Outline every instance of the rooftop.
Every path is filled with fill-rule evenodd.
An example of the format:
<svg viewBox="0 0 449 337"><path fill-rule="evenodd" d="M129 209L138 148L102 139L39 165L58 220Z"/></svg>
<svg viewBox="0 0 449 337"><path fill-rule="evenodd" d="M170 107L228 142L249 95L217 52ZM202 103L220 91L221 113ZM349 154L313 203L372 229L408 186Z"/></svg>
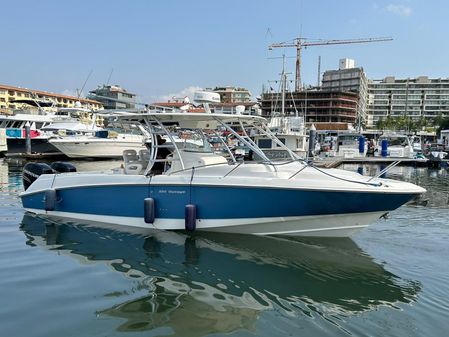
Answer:
<svg viewBox="0 0 449 337"><path fill-rule="evenodd" d="M81 98L55 93L43 91L31 89L0 84L0 90L12 90L24 93L29 93L50 97L60 98L73 100L82 102L83 103L102 104L99 102L94 100L83 98Z"/></svg>

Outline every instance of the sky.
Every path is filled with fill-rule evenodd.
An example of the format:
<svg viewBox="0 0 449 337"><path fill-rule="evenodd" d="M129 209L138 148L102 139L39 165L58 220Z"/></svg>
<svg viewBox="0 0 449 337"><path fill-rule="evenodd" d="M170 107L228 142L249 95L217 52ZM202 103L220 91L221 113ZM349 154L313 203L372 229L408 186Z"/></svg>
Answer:
<svg viewBox="0 0 449 337"><path fill-rule="evenodd" d="M149 103L192 94L194 90L219 86L236 86L248 88L254 96L260 95L263 85L278 79L282 66L282 54L286 55L286 67L290 80L295 78L295 48L279 48L269 51L268 46L272 43L290 41L299 36L312 39L351 39L389 36L394 40L388 42L310 47L302 51L302 79L305 84L317 85L318 57L321 56L321 71L337 69L339 58L354 58L357 66L362 66L370 79L380 79L390 75L402 78L426 75L432 77L449 78L449 27L448 22L449 0L391 0L387 1L353 0L232 0L223 1L203 0L80 0L76 1L34 0L10 1L0 0L2 11L0 22L0 83L65 94L74 94L85 85L82 95L102 84L117 84L138 95L138 102Z"/></svg>

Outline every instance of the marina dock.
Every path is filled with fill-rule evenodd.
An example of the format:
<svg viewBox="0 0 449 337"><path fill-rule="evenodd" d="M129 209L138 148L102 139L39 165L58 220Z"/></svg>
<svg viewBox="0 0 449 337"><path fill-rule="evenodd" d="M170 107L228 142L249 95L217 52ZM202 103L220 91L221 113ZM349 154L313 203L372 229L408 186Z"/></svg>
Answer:
<svg viewBox="0 0 449 337"><path fill-rule="evenodd" d="M327 157L325 158L318 158L313 160L313 162L316 166L330 168L336 168L344 164L384 164L388 165L396 161L400 161L399 165L414 166L430 166L431 162L428 158L406 158L384 157L361 157L355 158L333 157ZM447 166L447 159L445 162Z"/></svg>

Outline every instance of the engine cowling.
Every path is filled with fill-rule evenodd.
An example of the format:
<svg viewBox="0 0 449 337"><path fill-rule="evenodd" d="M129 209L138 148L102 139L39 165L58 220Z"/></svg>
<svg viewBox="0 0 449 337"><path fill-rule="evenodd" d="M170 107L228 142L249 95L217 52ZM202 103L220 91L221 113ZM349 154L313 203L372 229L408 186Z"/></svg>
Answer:
<svg viewBox="0 0 449 337"><path fill-rule="evenodd" d="M54 173L54 171L51 166L45 163L27 163L24 167L23 169L22 176L24 188L26 190L40 175L45 174L50 174Z"/></svg>
<svg viewBox="0 0 449 337"><path fill-rule="evenodd" d="M54 162L50 165L53 170L59 173L71 172L75 172L77 171L76 168L73 164L67 162L63 162L57 161L59 162Z"/></svg>

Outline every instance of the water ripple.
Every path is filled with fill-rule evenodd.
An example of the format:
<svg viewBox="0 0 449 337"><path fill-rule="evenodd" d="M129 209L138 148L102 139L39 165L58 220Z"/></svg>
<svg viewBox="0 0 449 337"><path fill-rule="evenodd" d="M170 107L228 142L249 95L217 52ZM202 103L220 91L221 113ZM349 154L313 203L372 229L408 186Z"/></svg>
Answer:
<svg viewBox="0 0 449 337"><path fill-rule="evenodd" d="M389 219L378 221L353 239L294 239L206 233L187 236L183 233L165 232L128 233L112 228L93 227L73 222L54 222L23 214L18 195L21 189L20 169L2 170L0 191L0 267L0 297L7 306L0 307L0 316L4 318L1 329L5 336L117 335L133 333L140 335L198 336L231 334L242 336L283 336L287 335L354 336L388 335L403 336L444 335L449 301L449 268L446 258L449 254L449 207L445 204L449 191L447 172L400 167L390 172L390 176L422 184L428 189L428 206L405 206L392 213Z"/></svg>

